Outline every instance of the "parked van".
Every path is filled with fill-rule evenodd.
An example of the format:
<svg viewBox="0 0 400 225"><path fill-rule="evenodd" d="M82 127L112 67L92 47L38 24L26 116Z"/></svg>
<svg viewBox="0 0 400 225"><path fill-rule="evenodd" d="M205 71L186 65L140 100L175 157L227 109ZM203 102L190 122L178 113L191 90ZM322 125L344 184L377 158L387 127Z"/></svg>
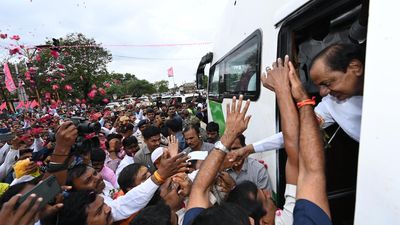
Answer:
<svg viewBox="0 0 400 225"><path fill-rule="evenodd" d="M309 56L306 51L313 40L318 39L318 32L325 32L325 37L329 36L336 42L344 42L351 27L359 19L362 8L369 1L345 0L286 0L276 1L254 0L230 0L227 6L221 26L214 42L213 52L206 54L200 61L196 77L197 87L201 88L206 65L210 63L208 90L208 111L210 120L219 123L222 133L225 127L226 105L232 97L241 94L252 101L248 114L253 115L248 128L245 133L247 144L253 143L280 131L280 121L274 93L262 87L260 77L263 70L279 57L288 54L299 69L302 81L311 94L318 96L318 88L313 85L308 74L307 64L302 61ZM362 127L360 144L353 140L336 125L324 130L329 138L334 136L326 153L327 190L331 209L333 224L397 224L400 220L400 195L398 189L400 182L397 172L400 168L397 159L400 155L397 141L398 135L400 108L396 106L400 95L398 91L400 82L396 66L399 51L397 22L399 2L393 1L371 1L369 9L368 34L365 40L358 40L361 44L366 46L366 56ZM283 150L256 154L252 156L263 160L267 163L278 205L281 208L284 201L285 173L286 156Z"/></svg>

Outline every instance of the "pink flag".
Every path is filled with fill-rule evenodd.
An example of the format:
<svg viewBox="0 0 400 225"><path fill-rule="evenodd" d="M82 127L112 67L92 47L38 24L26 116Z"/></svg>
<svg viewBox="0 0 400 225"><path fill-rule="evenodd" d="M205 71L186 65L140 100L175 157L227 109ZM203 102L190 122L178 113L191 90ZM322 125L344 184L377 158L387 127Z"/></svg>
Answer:
<svg viewBox="0 0 400 225"><path fill-rule="evenodd" d="M25 107L24 101L23 103L21 100L15 109L19 109L20 108Z"/></svg>
<svg viewBox="0 0 400 225"><path fill-rule="evenodd" d="M9 92L13 92L17 89L13 80L12 77L10 70L7 63L4 63L4 67L5 79L6 88L7 88Z"/></svg>
<svg viewBox="0 0 400 225"><path fill-rule="evenodd" d="M1 111L6 108L6 102L3 102L0 106L0 111Z"/></svg>
<svg viewBox="0 0 400 225"><path fill-rule="evenodd" d="M168 70L168 77L173 77L174 76L173 67L170 67Z"/></svg>
<svg viewBox="0 0 400 225"><path fill-rule="evenodd" d="M38 103L36 100L33 100L30 104L30 108L34 108L40 105Z"/></svg>
<svg viewBox="0 0 400 225"><path fill-rule="evenodd" d="M27 101L25 105L25 109L26 107L27 109L31 107L31 102L29 101Z"/></svg>

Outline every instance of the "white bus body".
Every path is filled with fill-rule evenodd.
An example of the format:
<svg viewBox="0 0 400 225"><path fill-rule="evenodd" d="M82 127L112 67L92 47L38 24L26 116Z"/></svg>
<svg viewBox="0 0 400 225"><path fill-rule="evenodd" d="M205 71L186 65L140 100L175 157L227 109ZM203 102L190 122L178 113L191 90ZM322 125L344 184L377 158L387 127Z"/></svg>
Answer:
<svg viewBox="0 0 400 225"><path fill-rule="evenodd" d="M204 74L205 64L210 63L208 94L208 119L219 123L223 131L227 105L233 95L243 94L252 101L248 114L253 115L248 129L245 133L247 144L252 143L279 132L279 118L277 114L275 94L261 86L258 75L277 58L288 54L295 57L307 26L319 20L329 18L332 26L339 30L345 30L360 10L361 1L343 0L285 0L277 1L255 0L231 0L227 6L221 26L215 40L213 52L203 57L197 72L198 87L201 86L201 78ZM397 129L399 125L400 108L397 103L400 96L399 91L400 79L396 66L398 61L395 54L399 54L397 20L397 9L400 4L396 1L380 1L370 0L366 58L363 115L360 148L357 143L352 143L355 147L348 148L357 150L355 154L331 157L335 164L347 163L346 168L355 168L346 178L346 172L340 170L336 171L334 182L331 186L328 179L328 187L332 186L330 201L335 223L348 224L400 224L400 191L400 180L397 175L399 168L398 159L400 155L397 140L399 136ZM253 156L267 163L274 190L281 198L278 202L282 203L282 184L284 184L283 167L285 160L278 151L270 151ZM350 207L342 212L335 216L335 211L345 207ZM246 61L256 62L251 69L246 65ZM339 176L344 176L343 182ZM346 211L352 211L348 216ZM334 154L339 150L333 149ZM253 56L258 59L252 61ZM245 75L249 78L242 79ZM246 82L243 88L242 82ZM334 165L330 168L336 169Z"/></svg>

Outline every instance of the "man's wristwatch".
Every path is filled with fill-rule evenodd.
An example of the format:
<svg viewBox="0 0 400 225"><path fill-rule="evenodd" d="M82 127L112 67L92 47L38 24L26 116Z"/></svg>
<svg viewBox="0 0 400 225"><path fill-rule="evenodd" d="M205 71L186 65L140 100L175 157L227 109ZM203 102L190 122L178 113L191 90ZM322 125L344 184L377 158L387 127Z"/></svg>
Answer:
<svg viewBox="0 0 400 225"><path fill-rule="evenodd" d="M214 149L215 148L222 151L227 154L227 152L228 154L230 150L223 145L221 141L217 141L214 145Z"/></svg>

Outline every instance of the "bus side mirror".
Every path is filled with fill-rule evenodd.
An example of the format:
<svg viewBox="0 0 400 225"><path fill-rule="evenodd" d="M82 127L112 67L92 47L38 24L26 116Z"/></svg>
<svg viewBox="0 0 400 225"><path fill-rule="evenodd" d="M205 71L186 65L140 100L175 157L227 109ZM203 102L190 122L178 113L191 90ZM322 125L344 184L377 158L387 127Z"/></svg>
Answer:
<svg viewBox="0 0 400 225"><path fill-rule="evenodd" d="M210 52L203 56L199 64L196 74L196 85L197 89L204 89L204 77L205 73L204 71L205 67L207 64L212 62L213 57L213 53Z"/></svg>

